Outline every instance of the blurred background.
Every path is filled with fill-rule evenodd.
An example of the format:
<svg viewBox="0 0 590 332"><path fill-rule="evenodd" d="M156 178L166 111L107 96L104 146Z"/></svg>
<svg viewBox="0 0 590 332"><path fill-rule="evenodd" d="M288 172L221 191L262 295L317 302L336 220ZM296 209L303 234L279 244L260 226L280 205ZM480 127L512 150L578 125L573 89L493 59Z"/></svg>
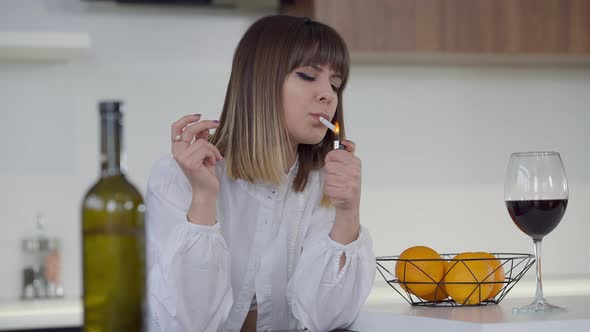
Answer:
<svg viewBox="0 0 590 332"><path fill-rule="evenodd" d="M91 1L69 0L0 0L0 211L0 298L5 301L17 300L21 294L22 238L35 234L36 215L44 215L46 233L60 239L63 290L66 298L81 297L80 203L85 192L99 177L99 99L120 99L125 102L124 131L128 177L144 195L149 172L154 161L170 152L170 124L185 114L200 113L207 119L218 119L226 91L234 48L247 27L260 16L282 12L310 16L334 27L345 37L352 55L351 76L344 100L348 138L354 140L363 165L362 223L371 231L376 255L396 255L411 245L427 245L441 252L479 251L532 253L532 241L513 224L505 208L503 196L504 176L510 152L536 150L560 151L570 185L570 203L561 224L543 242L544 273L547 279L571 278L590 288L590 242L585 239L590 232L590 150L590 0L445 1L441 0L333 1L230 1L196 5L169 5L178 1ZM547 295L560 292L548 286ZM525 295L533 296L532 282Z"/></svg>

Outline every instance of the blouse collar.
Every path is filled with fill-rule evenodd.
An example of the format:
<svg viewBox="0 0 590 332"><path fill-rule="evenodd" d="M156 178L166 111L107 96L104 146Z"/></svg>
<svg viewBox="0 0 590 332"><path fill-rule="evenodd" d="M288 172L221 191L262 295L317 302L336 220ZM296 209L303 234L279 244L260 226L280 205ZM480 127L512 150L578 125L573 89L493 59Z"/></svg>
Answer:
<svg viewBox="0 0 590 332"><path fill-rule="evenodd" d="M264 201L273 201L285 197L285 195L290 188L299 167L299 158L298 155L294 163L286 174L284 174L280 184L270 184L262 182L258 182L252 183L248 181L240 179L237 180L244 189L256 197Z"/></svg>

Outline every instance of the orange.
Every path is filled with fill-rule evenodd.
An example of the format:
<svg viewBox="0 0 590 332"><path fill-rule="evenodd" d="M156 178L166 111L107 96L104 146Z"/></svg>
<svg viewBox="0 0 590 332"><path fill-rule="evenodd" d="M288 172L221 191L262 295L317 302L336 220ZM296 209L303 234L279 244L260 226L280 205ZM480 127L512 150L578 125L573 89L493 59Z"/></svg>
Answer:
<svg viewBox="0 0 590 332"><path fill-rule="evenodd" d="M448 294L444 288L444 284L440 284L436 289L434 293L429 294L424 297L422 297L424 300L431 301L439 302L447 298ZM444 268L443 277L446 272L447 272L450 267L450 262L446 261L443 261ZM442 276L441 278L440 282L441 280L442 282Z"/></svg>
<svg viewBox="0 0 590 332"><path fill-rule="evenodd" d="M500 291L504 285L505 278L505 274L504 269L499 260L493 255L489 253L484 252L480 252L481 256L492 259L487 261L491 264L492 270L494 271L493 282L498 282L492 284L492 292L484 299L486 300L494 298ZM491 281L493 280L484 280L487 281Z"/></svg>
<svg viewBox="0 0 590 332"><path fill-rule="evenodd" d="M492 264L485 260L470 260L468 259L488 258L480 253L469 253L462 253L454 257L450 269L444 278L445 285L445 289L449 295L458 303L463 304L477 304L486 299L490 294L494 285L490 283L482 284L476 284L479 282L492 282L494 274Z"/></svg>
<svg viewBox="0 0 590 332"><path fill-rule="evenodd" d="M395 270L396 276L400 282L400 284L403 288L420 297L426 299L434 296L434 293L437 288L437 284L442 278L444 274L444 262L439 254L431 248L424 246L415 246L407 249L402 252L396 264Z"/></svg>

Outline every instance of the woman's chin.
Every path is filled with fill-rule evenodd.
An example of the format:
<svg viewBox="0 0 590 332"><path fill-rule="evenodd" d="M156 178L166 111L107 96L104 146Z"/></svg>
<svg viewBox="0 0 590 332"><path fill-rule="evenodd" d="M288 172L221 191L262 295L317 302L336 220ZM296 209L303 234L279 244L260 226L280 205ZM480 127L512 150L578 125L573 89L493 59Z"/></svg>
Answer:
<svg viewBox="0 0 590 332"><path fill-rule="evenodd" d="M314 145L318 144L323 140L324 136L316 136L318 137L313 136L309 136L301 140L302 145L303 144Z"/></svg>

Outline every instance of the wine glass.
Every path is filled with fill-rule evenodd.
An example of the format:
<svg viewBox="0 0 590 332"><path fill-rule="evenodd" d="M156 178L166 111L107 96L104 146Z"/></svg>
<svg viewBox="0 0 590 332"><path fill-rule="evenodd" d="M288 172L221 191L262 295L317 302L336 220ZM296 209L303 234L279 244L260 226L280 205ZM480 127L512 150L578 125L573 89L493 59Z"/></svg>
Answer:
<svg viewBox="0 0 590 332"><path fill-rule="evenodd" d="M560 222L565 212L569 198L568 185L564 168L559 153L548 151L544 152L525 152L513 153L510 157L505 180L504 193L506 206L511 217L518 228L533 239L536 264L536 292L534 301L529 305L519 308L514 308L515 312L547 311L557 311L566 309L548 303L543 294L541 268L541 244L543 237L550 233Z"/></svg>

